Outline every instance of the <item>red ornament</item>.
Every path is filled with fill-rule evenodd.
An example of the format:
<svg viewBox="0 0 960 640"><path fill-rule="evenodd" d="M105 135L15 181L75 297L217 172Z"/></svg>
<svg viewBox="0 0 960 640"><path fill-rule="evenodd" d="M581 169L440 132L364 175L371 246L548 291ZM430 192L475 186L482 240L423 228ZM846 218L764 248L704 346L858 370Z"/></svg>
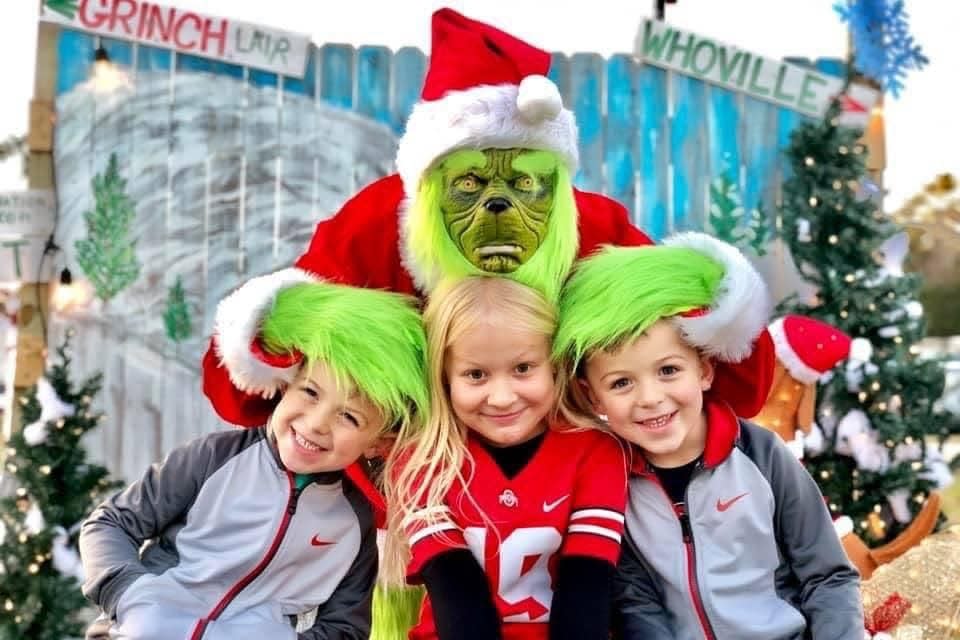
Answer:
<svg viewBox="0 0 960 640"><path fill-rule="evenodd" d="M895 628L902 620L912 606L910 602L895 592L871 612L865 616L865 629L872 634L889 631Z"/></svg>

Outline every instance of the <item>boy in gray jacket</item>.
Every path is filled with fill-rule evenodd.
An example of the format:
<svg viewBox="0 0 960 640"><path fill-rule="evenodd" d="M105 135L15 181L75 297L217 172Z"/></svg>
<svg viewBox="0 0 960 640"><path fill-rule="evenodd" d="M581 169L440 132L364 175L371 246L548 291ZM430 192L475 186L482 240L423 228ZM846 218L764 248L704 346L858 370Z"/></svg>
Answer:
<svg viewBox="0 0 960 640"><path fill-rule="evenodd" d="M363 488L344 471L375 450L379 440L398 428L415 428L427 408L424 366L425 345L420 317L406 296L324 283L302 284L280 291L260 329L256 344L263 358L285 363L281 396L265 427L214 432L173 450L163 462L150 468L143 478L98 507L81 528L80 549L86 577L82 590L111 620L110 638L211 640L243 638L318 640L361 640L370 636L372 590L378 566L374 515ZM298 634L293 625L298 615L316 613L311 628Z"/></svg>
<svg viewBox="0 0 960 640"><path fill-rule="evenodd" d="M864 631L858 575L846 558L816 483L774 433L738 418L755 414L766 397L773 369L772 344L765 330L770 303L763 280L736 248L702 234L682 234L669 240L670 246L607 249L581 263L563 291L555 349L571 374L563 409L576 422L600 421L629 444L633 455L626 518L626 535L615 583L616 636L629 640L862 640ZM752 357L754 363L768 362L768 369L737 366L758 348L772 353L770 358Z"/></svg>

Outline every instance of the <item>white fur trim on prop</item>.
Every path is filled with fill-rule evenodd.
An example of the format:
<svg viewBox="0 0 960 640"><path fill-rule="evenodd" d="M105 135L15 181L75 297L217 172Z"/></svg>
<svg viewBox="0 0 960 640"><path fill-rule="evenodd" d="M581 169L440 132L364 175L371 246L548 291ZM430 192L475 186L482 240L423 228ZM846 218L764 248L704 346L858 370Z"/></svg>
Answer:
<svg viewBox="0 0 960 640"><path fill-rule="evenodd" d="M811 384L816 383L822 374L804 363L789 343L784 327L784 318L778 318L769 325L768 329L775 347L777 357L784 365L788 371L796 380L805 384Z"/></svg>
<svg viewBox="0 0 960 640"><path fill-rule="evenodd" d="M481 85L465 90L449 92L440 99L416 103L408 119L405 132L399 142L396 163L407 194L415 195L421 177L439 157L457 149L520 148L550 151L560 155L572 174L576 172L578 160L578 136L574 115L559 104L559 92L550 80L542 76L529 76L519 85ZM553 87L552 92L548 90L547 83Z"/></svg>
<svg viewBox="0 0 960 640"><path fill-rule="evenodd" d="M672 236L663 241L664 245L685 247L702 253L724 265L725 273L718 287L717 297L712 304L708 313L697 317L675 317L674 321L684 334L689 342L701 349L708 355L727 362L739 362L751 355L753 343L766 327L772 308L772 302L766 285L761 276L741 252L731 245L703 233L688 232Z"/></svg>
<svg viewBox="0 0 960 640"><path fill-rule="evenodd" d="M842 539L845 536L853 532L853 524L852 519L848 516L840 516L834 520L833 524L838 537Z"/></svg>
<svg viewBox="0 0 960 640"><path fill-rule="evenodd" d="M226 369L233 384L242 391L270 398L295 377L299 364L286 368L273 367L256 358L252 353L250 347L259 330L262 319L273 303L278 292L293 285L318 281L318 278L303 270L295 268L289 268L249 280L219 303L215 316L214 330L217 353Z"/></svg>

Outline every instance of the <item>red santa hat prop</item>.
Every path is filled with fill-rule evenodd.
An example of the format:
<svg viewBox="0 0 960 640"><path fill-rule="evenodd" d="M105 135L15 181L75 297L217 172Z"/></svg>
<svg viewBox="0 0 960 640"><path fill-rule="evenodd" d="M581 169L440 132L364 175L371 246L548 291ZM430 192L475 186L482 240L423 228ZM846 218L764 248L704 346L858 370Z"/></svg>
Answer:
<svg viewBox="0 0 960 640"><path fill-rule="evenodd" d="M839 362L846 358L850 350L851 340L849 336L835 327L812 318L796 315L787 315L772 322L768 328L774 344L777 357L795 379L806 384L813 384L824 374L830 370Z"/></svg>
<svg viewBox="0 0 960 640"><path fill-rule="evenodd" d="M557 86L547 78L551 59L549 54L489 25L467 18L447 7L433 14L431 56L420 100L413 108L397 150L396 164L407 194L414 195L422 176L438 158L458 149L523 148L550 151L558 154L572 174L576 171L578 159L578 138L574 115L564 108Z"/></svg>

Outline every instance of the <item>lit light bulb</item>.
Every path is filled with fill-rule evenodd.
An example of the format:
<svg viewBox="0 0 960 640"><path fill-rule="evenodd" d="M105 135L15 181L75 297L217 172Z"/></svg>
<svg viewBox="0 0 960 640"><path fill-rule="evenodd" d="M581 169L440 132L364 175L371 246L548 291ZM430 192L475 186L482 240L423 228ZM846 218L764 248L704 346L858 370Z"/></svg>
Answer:
<svg viewBox="0 0 960 640"><path fill-rule="evenodd" d="M99 47L95 52L91 76L88 85L93 92L99 94L107 94L122 89L130 89L132 85L128 75L114 64L110 59L109 55L105 48Z"/></svg>
<svg viewBox="0 0 960 640"><path fill-rule="evenodd" d="M839 239L837 235L833 234L828 237L828 241L830 245L835 245L837 244Z"/></svg>
<svg viewBox="0 0 960 640"><path fill-rule="evenodd" d="M92 298L92 289L87 281L74 279L69 269L65 268L61 272L58 283L53 286L50 301L51 306L57 313L64 314L87 306Z"/></svg>
<svg viewBox="0 0 960 640"><path fill-rule="evenodd" d="M815 161L813 157L807 156L804 161L805 165L809 167L812 167L815 163Z"/></svg>
<svg viewBox="0 0 960 640"><path fill-rule="evenodd" d="M810 206L813 207L817 206L817 205L819 201L817 197L815 196L811 196L808 201Z"/></svg>

